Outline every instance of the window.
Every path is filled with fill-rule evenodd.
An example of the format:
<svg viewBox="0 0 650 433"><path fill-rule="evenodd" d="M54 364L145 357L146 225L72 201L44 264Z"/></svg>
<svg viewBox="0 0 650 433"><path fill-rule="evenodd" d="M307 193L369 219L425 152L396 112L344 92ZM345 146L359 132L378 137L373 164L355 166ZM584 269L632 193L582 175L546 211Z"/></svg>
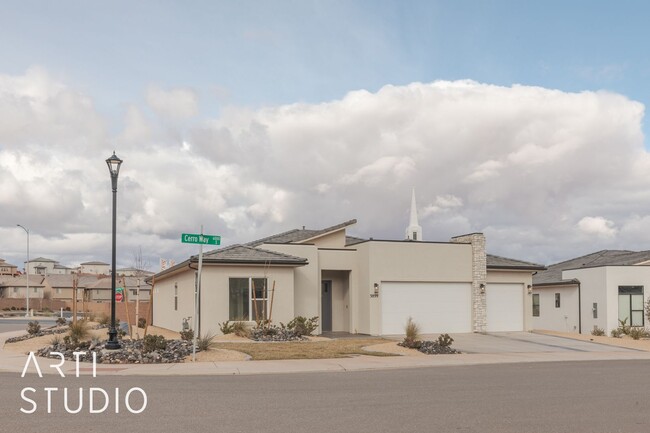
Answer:
<svg viewBox="0 0 650 433"><path fill-rule="evenodd" d="M624 321L631 326L644 326L644 301L643 286L619 286L618 290L619 306L618 320Z"/></svg>
<svg viewBox="0 0 650 433"><path fill-rule="evenodd" d="M413 232L413 240L417 240L417 232Z"/></svg>
<svg viewBox="0 0 650 433"><path fill-rule="evenodd" d="M56 294L60 294L61 293L61 289L60 288L56 288L55 291Z"/></svg>
<svg viewBox="0 0 650 433"><path fill-rule="evenodd" d="M33 288L33 293L38 293L38 288L36 287Z"/></svg>
<svg viewBox="0 0 650 433"><path fill-rule="evenodd" d="M555 308L560 308L560 293L555 293Z"/></svg>
<svg viewBox="0 0 650 433"><path fill-rule="evenodd" d="M174 310L177 311L178 309L178 286L176 282L174 284Z"/></svg>
<svg viewBox="0 0 650 433"><path fill-rule="evenodd" d="M267 282L266 278L229 278L229 320L265 320L267 317L268 303L268 295Z"/></svg>
<svg viewBox="0 0 650 433"><path fill-rule="evenodd" d="M538 294L533 294L532 297L532 301L533 317L539 317L540 315L540 295Z"/></svg>
<svg viewBox="0 0 650 433"><path fill-rule="evenodd" d="M598 318L598 305L597 303L593 303L592 311L594 320L595 319Z"/></svg>
<svg viewBox="0 0 650 433"><path fill-rule="evenodd" d="M13 289L13 293L17 294L19 290L18 287L14 287Z"/></svg>

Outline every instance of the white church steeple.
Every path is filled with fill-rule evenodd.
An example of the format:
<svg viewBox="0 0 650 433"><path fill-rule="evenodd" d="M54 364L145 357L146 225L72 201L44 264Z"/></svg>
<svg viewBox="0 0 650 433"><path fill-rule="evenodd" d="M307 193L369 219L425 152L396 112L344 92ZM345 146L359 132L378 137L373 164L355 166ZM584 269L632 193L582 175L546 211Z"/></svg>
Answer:
<svg viewBox="0 0 650 433"><path fill-rule="evenodd" d="M406 240L418 241L422 241L422 227L419 225L418 220L417 209L415 197L415 192L413 188L412 193L410 219L409 225L406 231Z"/></svg>

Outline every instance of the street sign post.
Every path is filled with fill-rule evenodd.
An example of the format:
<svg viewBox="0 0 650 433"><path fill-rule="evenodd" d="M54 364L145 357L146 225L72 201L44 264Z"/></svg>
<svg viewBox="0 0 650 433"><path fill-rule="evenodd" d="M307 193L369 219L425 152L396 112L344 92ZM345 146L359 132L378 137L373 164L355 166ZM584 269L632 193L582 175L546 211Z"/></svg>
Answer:
<svg viewBox="0 0 650 433"><path fill-rule="evenodd" d="M200 244L205 245L220 245L221 241L221 237L216 235L192 234L186 233L181 234L181 242L184 243Z"/></svg>
<svg viewBox="0 0 650 433"><path fill-rule="evenodd" d="M194 325L193 331L194 331L192 359L196 362L196 357L197 339L200 333L200 323L199 312L201 285L201 279L203 256L203 245L220 245L221 241L221 237L217 235L207 235L203 234L203 226L201 226L200 234L181 233L181 243L199 244L198 268L195 286Z"/></svg>

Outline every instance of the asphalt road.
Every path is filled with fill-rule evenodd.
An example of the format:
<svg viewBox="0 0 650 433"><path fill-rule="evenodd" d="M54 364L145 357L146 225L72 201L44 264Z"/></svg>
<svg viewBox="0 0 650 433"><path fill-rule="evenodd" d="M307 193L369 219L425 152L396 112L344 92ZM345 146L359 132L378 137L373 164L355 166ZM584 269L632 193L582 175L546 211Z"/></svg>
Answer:
<svg viewBox="0 0 650 433"><path fill-rule="evenodd" d="M650 432L650 361L616 361L612 362L576 362L442 367L369 372L234 376L98 377L64 378L29 376L21 379L19 374L0 373L0 416L2 431L39 432L47 431L142 432L325 432L544 432ZM89 414L88 387L102 387L111 398L109 409L100 414ZM129 413L124 403L125 392L132 387L141 387L147 395L147 408L140 414ZM69 407L74 410L78 405L79 386L84 389L83 408L79 414L69 414L64 410L62 394L65 386L70 393ZM21 389L33 386L37 391L25 395L36 402L35 414L22 414L19 409L32 410L35 406L21 398ZM59 387L52 397L52 413L48 414L44 387ZM136 411L142 407L143 397L135 390L130 397L131 408ZM120 389L119 415L114 413L115 387ZM96 393L94 408L103 407L104 398Z"/></svg>
<svg viewBox="0 0 650 433"><path fill-rule="evenodd" d="M35 319L29 318L13 318L9 319L5 318L0 318L0 333L22 330L26 330L27 325L30 321ZM52 319L37 319L43 328L47 327L52 326L56 323L56 318Z"/></svg>

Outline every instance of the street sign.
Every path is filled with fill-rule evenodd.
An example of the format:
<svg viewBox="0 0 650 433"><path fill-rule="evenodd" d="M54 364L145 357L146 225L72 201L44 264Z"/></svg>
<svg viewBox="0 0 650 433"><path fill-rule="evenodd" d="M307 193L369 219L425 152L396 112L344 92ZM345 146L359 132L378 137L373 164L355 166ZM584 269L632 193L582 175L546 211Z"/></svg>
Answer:
<svg viewBox="0 0 650 433"><path fill-rule="evenodd" d="M181 237L182 244L183 243L201 244L208 245L220 245L221 237L216 235L212 235L192 234L183 233Z"/></svg>
<svg viewBox="0 0 650 433"><path fill-rule="evenodd" d="M123 288L121 287L116 287L115 300L117 302L122 302L123 300Z"/></svg>

